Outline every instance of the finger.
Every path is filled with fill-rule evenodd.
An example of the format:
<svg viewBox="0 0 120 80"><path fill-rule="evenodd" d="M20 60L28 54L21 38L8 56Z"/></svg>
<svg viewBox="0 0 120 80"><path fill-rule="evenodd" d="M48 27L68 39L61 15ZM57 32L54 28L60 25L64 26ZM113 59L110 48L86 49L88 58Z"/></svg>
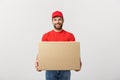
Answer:
<svg viewBox="0 0 120 80"><path fill-rule="evenodd" d="M39 63L37 61L37 66L39 66Z"/></svg>

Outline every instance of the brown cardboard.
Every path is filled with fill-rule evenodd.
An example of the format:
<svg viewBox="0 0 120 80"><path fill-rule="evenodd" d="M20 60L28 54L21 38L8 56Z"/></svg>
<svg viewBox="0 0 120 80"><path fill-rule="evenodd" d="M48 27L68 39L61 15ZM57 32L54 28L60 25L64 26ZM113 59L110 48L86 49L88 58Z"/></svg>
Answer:
<svg viewBox="0 0 120 80"><path fill-rule="evenodd" d="M38 62L39 60L39 70L80 70L80 42L40 42L39 45Z"/></svg>

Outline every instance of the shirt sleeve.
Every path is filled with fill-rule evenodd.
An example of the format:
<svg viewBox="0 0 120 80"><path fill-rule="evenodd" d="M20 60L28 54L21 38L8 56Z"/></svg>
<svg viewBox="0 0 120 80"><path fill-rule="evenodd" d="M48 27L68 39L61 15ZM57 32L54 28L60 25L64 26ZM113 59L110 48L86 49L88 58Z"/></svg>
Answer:
<svg viewBox="0 0 120 80"><path fill-rule="evenodd" d="M45 34L43 34L41 42L42 41L48 41L46 32Z"/></svg>
<svg viewBox="0 0 120 80"><path fill-rule="evenodd" d="M73 34L71 34L70 37L69 41L75 41L75 38Z"/></svg>

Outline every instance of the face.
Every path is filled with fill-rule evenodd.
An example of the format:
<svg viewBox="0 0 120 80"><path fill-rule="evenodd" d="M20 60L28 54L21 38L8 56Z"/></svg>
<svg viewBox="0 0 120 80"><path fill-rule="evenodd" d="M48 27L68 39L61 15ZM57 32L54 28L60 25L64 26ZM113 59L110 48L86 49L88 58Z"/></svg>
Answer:
<svg viewBox="0 0 120 80"><path fill-rule="evenodd" d="M63 23L64 21L62 17L54 17L56 18L52 18L52 22L55 29L57 30L61 30L63 25Z"/></svg>

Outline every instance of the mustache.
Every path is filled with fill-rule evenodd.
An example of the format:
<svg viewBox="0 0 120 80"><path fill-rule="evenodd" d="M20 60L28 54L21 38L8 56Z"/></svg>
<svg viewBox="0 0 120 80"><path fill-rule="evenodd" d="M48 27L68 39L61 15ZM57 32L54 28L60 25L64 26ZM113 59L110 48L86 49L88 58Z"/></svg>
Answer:
<svg viewBox="0 0 120 80"><path fill-rule="evenodd" d="M60 25L62 24L60 23L56 23L55 25L59 24Z"/></svg>
<svg viewBox="0 0 120 80"><path fill-rule="evenodd" d="M56 25L55 23L54 28L58 30L62 29L62 26L64 25L60 24L60 27L58 28L57 29Z"/></svg>

